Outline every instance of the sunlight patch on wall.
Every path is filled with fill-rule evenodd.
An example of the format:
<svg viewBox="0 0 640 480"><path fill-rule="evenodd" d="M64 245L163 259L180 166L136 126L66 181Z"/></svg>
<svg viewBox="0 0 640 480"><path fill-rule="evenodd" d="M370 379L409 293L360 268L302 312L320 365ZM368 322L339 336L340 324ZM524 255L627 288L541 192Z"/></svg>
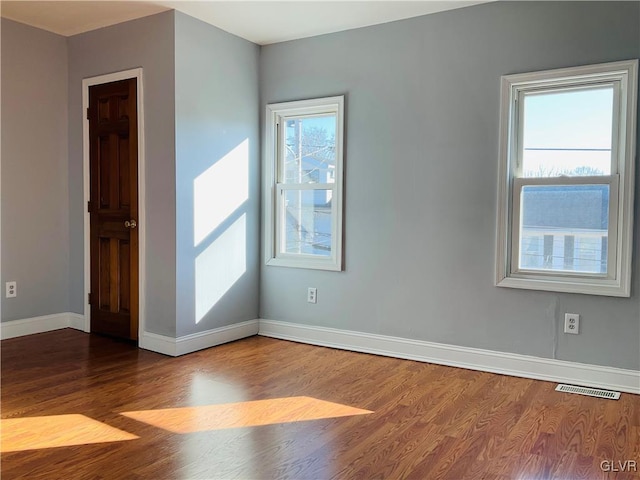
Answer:
<svg viewBox="0 0 640 480"><path fill-rule="evenodd" d="M300 396L215 405L127 412L123 412L122 415L156 427L164 429L174 433L184 434L203 431L259 426L368 414L373 412L336 403L320 400L310 397Z"/></svg>
<svg viewBox="0 0 640 480"><path fill-rule="evenodd" d="M194 181L194 245L197 246L201 242L249 198L249 142L247 138L235 148L200 175Z"/></svg>
<svg viewBox="0 0 640 480"><path fill-rule="evenodd" d="M0 452L12 452L90 444L122 441L137 439L137 436L110 426L80 414L59 415L4 419L0 420Z"/></svg>
<svg viewBox="0 0 640 480"><path fill-rule="evenodd" d="M246 271L246 246L247 242L246 219L245 213L236 221L195 259L195 307L196 323L198 323Z"/></svg>

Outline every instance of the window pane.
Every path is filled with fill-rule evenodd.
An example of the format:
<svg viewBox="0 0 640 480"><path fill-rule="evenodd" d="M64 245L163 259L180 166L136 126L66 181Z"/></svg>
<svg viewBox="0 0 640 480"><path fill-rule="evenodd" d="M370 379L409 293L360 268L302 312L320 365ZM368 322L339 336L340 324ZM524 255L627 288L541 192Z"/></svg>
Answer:
<svg viewBox="0 0 640 480"><path fill-rule="evenodd" d="M609 175L611 171L611 159L613 104L613 86L557 92L531 93L524 95L522 169L522 176L527 177L543 177Z"/></svg>
<svg viewBox="0 0 640 480"><path fill-rule="evenodd" d="M585 273L607 274L607 252L609 209L609 185L561 185L559 186L523 186L521 193L520 254L519 265L520 269L537 270L562 271Z"/></svg>
<svg viewBox="0 0 640 480"><path fill-rule="evenodd" d="M331 206L332 190L320 189L316 190L283 190L284 210L284 217L283 225L284 231L282 248L285 253L298 254L307 254L325 256L331 256L332 224L332 210Z"/></svg>
<svg viewBox="0 0 640 480"><path fill-rule="evenodd" d="M285 122L284 183L335 183L336 147L336 114L324 115L295 118L288 117Z"/></svg>

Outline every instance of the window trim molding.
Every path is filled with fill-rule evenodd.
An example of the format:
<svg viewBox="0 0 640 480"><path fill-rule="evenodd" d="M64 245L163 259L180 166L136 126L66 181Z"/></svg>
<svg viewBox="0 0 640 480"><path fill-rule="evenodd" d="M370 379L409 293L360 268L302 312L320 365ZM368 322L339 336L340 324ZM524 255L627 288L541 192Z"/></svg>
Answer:
<svg viewBox="0 0 640 480"><path fill-rule="evenodd" d="M504 287L622 297L629 297L631 293L631 277L632 269L635 162L638 80L638 59L623 61L501 76L501 87L497 213L495 286ZM626 103L620 99L618 112L614 111L614 130L618 130L617 143L611 147L618 152L617 172L619 176L616 255L615 278L611 278L565 275L530 275L514 274L511 269L513 206L513 181L516 177L517 162L513 153L517 155L518 127L519 118L515 118L513 106L521 91L559 86L620 81L620 90L626 93ZM522 114L522 109L516 109L517 113ZM622 143L620 134L625 135Z"/></svg>
<svg viewBox="0 0 640 480"><path fill-rule="evenodd" d="M276 103L266 105L264 130L263 173L263 227L264 265L275 266L335 271L343 271L343 194L344 182L343 178L344 162L344 95L296 101ZM332 197L332 254L328 257L321 257L314 255L281 253L277 251L278 243L277 220L278 210L277 198L278 192L288 188L278 184L278 162L277 121L279 117L288 116L317 115L321 109L325 109L327 113L336 113L336 157L335 180L332 188L334 192ZM303 189L321 189L326 184L317 184L312 187L298 186Z"/></svg>

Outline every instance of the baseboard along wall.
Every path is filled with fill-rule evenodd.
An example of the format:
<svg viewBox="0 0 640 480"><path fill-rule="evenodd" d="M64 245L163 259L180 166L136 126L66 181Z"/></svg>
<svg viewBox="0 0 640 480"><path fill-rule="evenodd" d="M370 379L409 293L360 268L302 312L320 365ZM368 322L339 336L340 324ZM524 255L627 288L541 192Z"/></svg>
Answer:
<svg viewBox="0 0 640 480"><path fill-rule="evenodd" d="M41 316L24 319L5 322L0 323L0 340L8 339L32 334L41 333L64 328L74 328L80 330L84 330L84 316L79 314L68 312L63 313Z"/></svg>
<svg viewBox="0 0 640 480"><path fill-rule="evenodd" d="M265 319L256 319L218 328L176 338L145 332L139 340L140 348L171 356L179 356L251 336L258 335L320 346L373 354L533 379L601 388L631 393L640 394L640 371L609 367L452 345L323 327L309 326ZM84 331L84 315L67 312L0 323L0 339L7 339L64 328L72 328Z"/></svg>
<svg viewBox="0 0 640 480"><path fill-rule="evenodd" d="M176 338L145 332L139 340L139 347L148 350L171 356L178 356L255 335L259 332L259 320L256 319L209 330ZM0 340L8 339L28 335L46 332L64 328L73 328L84 332L85 320L84 315L66 312L63 313L10 321L0 323Z"/></svg>
<svg viewBox="0 0 640 480"><path fill-rule="evenodd" d="M139 342L140 349L141 348L171 356L179 356L244 338L256 335L259 330L259 320L255 319L228 326L221 327L189 335L173 338L148 332L144 332Z"/></svg>
<svg viewBox="0 0 640 480"><path fill-rule="evenodd" d="M609 367L509 353L373 334L322 327L300 325L286 322L261 319L259 335L315 345L418 361L526 378L594 387L640 394L640 371Z"/></svg>

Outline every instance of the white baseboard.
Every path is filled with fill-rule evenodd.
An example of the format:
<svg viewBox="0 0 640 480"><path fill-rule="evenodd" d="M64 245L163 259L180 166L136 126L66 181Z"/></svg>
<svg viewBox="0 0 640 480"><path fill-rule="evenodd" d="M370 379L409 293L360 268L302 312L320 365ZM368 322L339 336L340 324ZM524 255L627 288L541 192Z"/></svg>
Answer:
<svg viewBox="0 0 640 480"><path fill-rule="evenodd" d="M259 330L259 320L256 319L232 325L218 328L199 333L183 336L176 339L176 353L178 356L233 341L252 336L257 334Z"/></svg>
<svg viewBox="0 0 640 480"><path fill-rule="evenodd" d="M285 322L260 319L259 335L298 342L347 350L483 371L519 377L555 382L581 385L640 394L640 371L630 370L508 353L387 336L321 327L307 326Z"/></svg>
<svg viewBox="0 0 640 480"><path fill-rule="evenodd" d="M176 338L145 332L139 342L139 346L144 349L171 356L179 356L225 343L256 335L259 330L259 320L251 320L236 324L209 330Z"/></svg>
<svg viewBox="0 0 640 480"><path fill-rule="evenodd" d="M0 323L0 339L7 339L65 328L76 328L80 330L84 330L84 316L79 314L68 312L61 313L5 322Z"/></svg>
<svg viewBox="0 0 640 480"><path fill-rule="evenodd" d="M85 332L85 319L84 315L80 314L73 313L69 313L69 327L72 328Z"/></svg>
<svg viewBox="0 0 640 480"><path fill-rule="evenodd" d="M251 320L237 324L218 328L198 333L176 338L145 332L139 342L141 348L171 356L178 356L258 334L259 326L259 320ZM0 339L6 339L67 328L73 328L85 332L85 316L80 314L66 312L63 313L10 321L0 323Z"/></svg>
<svg viewBox="0 0 640 480"><path fill-rule="evenodd" d="M459 346L322 327L309 326L262 319L248 321L176 338L145 332L139 342L140 348L171 356L178 356L258 334L264 336L328 347L418 361L547 381L581 385L640 394L640 371L616 368ZM72 328L84 331L84 315L67 312L0 323L0 339L7 339L65 328Z"/></svg>
<svg viewBox="0 0 640 480"><path fill-rule="evenodd" d="M176 339L171 337L152 333L150 332L144 332L138 342L139 347L143 349L170 356L176 356Z"/></svg>

